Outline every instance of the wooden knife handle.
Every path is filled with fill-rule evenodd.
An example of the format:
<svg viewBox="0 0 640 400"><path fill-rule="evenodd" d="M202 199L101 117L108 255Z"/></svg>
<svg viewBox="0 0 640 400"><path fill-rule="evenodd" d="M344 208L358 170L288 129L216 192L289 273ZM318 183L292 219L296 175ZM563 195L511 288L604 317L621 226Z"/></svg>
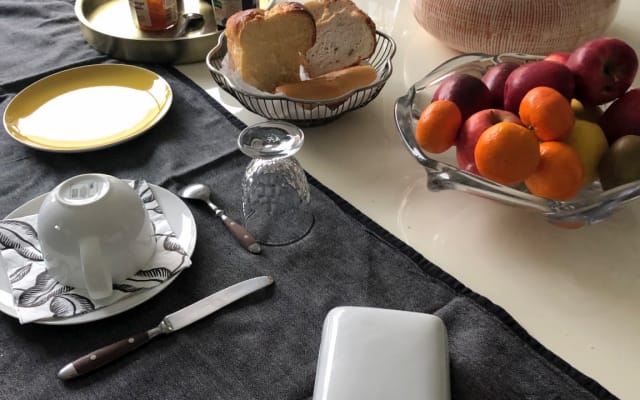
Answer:
<svg viewBox="0 0 640 400"><path fill-rule="evenodd" d="M252 253L257 254L261 252L261 248L251 233L243 226L239 224L225 214L222 214L220 217L224 223L227 228L237 241L246 249Z"/></svg>
<svg viewBox="0 0 640 400"><path fill-rule="evenodd" d="M149 341L151 337L147 331L126 338L96 350L79 358L63 367L58 373L58 377L64 380L76 377L85 374L103 366L133 351Z"/></svg>

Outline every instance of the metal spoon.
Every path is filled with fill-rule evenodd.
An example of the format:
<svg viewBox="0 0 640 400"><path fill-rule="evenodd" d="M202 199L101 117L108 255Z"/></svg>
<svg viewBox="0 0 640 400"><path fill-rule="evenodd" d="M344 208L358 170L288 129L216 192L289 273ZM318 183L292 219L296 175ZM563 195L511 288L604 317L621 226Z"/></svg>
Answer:
<svg viewBox="0 0 640 400"><path fill-rule="evenodd" d="M184 21L176 34L176 37L180 37L184 36L188 29L192 29L201 26L204 22L204 18L201 14L193 12L189 12L182 15Z"/></svg>
<svg viewBox="0 0 640 400"><path fill-rule="evenodd" d="M246 249L252 253L257 254L261 252L261 248L251 233L244 227L227 216L224 211L213 203L210 198L211 196L211 192L209 187L203 184L195 183L184 187L177 193L180 197L188 199L204 201L214 212L216 216L220 217L229 231L240 244Z"/></svg>

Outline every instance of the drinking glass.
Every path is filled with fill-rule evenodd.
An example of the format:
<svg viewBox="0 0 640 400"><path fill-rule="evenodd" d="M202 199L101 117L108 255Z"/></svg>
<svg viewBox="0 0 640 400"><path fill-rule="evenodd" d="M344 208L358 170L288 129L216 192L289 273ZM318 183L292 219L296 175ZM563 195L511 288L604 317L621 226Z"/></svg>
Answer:
<svg viewBox="0 0 640 400"><path fill-rule="evenodd" d="M267 121L247 127L239 135L238 144L241 151L252 159L245 171L242 182L242 202L244 222L247 229L255 235L258 242L268 245L283 245L290 244L304 237L310 230L314 222L314 218L310 208L310 197L309 186L303 169L294 155L302 146L304 141L304 132L293 124L279 121Z"/></svg>

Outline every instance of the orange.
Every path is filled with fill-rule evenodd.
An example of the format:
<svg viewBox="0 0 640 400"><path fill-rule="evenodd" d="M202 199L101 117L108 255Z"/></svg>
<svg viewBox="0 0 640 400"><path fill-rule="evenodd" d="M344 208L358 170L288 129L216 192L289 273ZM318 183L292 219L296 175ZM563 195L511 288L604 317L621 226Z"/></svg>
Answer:
<svg viewBox="0 0 640 400"><path fill-rule="evenodd" d="M569 101L564 96L554 89L543 86L532 88L524 97L519 106L519 115L523 124L533 130L540 140L545 141L554 140L558 140L569 135L573 127L575 120L575 114Z"/></svg>
<svg viewBox="0 0 640 400"><path fill-rule="evenodd" d="M558 227L566 229L577 229L581 228L586 225L586 222L582 221L550 221L552 224Z"/></svg>
<svg viewBox="0 0 640 400"><path fill-rule="evenodd" d="M436 100L428 105L422 112L417 123L416 130L416 139L420 148L429 153L441 153L452 147L456 140L460 128L462 124L462 118L461 113L457 105L451 101L447 100Z"/></svg>
<svg viewBox="0 0 640 400"><path fill-rule="evenodd" d="M538 139L532 131L521 125L511 122L500 122L486 129L480 136L474 150L474 158L480 175L502 184L512 184L521 182L536 170L540 156Z"/></svg>
<svg viewBox="0 0 640 400"><path fill-rule="evenodd" d="M570 146L564 142L554 141L540 142L540 162L537 169L525 180L525 184L532 194L543 197L556 200L567 200L574 196L580 189L583 183L584 169L580 158L577 152Z"/></svg>

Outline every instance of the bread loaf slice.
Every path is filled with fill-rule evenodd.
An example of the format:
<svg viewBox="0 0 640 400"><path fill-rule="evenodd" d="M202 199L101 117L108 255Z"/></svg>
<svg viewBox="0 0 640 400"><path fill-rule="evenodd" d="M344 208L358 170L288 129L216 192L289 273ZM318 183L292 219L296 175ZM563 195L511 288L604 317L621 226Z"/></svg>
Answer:
<svg viewBox="0 0 640 400"><path fill-rule="evenodd" d="M312 48L306 52L305 70L311 78L336 70L355 65L371 56L375 50L376 40L376 26L369 16L360 9L350 0L311 0L303 4L314 17L316 22L316 41Z"/></svg>
<svg viewBox="0 0 640 400"><path fill-rule="evenodd" d="M300 80L300 67L304 60L304 53L314 45L316 30L314 18L300 3L291 2L277 3L271 10L253 9L245 10L234 14L227 20L226 31L228 52L234 67L245 82L262 91L273 92L276 86L285 82L295 82Z"/></svg>

